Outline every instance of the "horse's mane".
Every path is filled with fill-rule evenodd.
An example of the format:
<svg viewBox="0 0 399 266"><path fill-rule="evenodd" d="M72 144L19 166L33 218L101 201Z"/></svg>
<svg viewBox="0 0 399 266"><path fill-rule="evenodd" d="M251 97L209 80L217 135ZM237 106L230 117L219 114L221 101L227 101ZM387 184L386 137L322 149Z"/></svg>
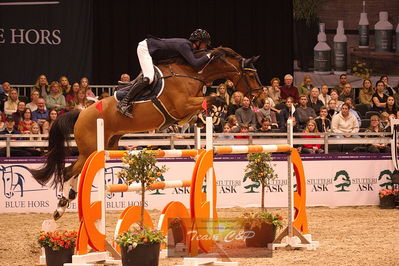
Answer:
<svg viewBox="0 0 399 266"><path fill-rule="evenodd" d="M226 57L231 57L238 60L242 58L240 55L230 48L226 47L219 46L219 47L208 50L200 50L194 51L194 55L196 58L201 57L206 54L208 53L217 52L223 53ZM167 59L159 60L154 64L160 65L164 65L176 63L177 64L182 64L187 65L187 63L184 58L180 57L175 57Z"/></svg>

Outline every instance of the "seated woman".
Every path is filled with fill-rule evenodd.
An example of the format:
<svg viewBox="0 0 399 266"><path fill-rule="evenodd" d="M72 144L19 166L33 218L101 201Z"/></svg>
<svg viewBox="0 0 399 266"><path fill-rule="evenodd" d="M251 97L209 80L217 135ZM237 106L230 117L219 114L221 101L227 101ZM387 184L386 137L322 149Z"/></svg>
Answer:
<svg viewBox="0 0 399 266"><path fill-rule="evenodd" d="M226 124L229 125L231 132L231 133L235 133L239 132L239 126L238 121L235 115L231 115L227 117L227 119Z"/></svg>
<svg viewBox="0 0 399 266"><path fill-rule="evenodd" d="M26 108L23 112L23 119L18 125L18 131L19 131L23 134L30 134L31 132L31 128L33 124L36 124L36 122L31 119L32 117L32 113L30 109L28 108Z"/></svg>
<svg viewBox="0 0 399 266"><path fill-rule="evenodd" d="M302 148L302 153L314 154L315 153L324 153L324 150L320 148L323 145L319 144L304 144ZM313 120L309 120L306 125L306 127L303 133L317 133L319 132L317 128L316 122ZM304 135L300 137L303 138L321 138L321 136L319 135Z"/></svg>
<svg viewBox="0 0 399 266"><path fill-rule="evenodd" d="M388 96L387 99L386 106L384 110L384 112L388 113L390 115L392 114L396 116L394 117L397 117L399 113L398 114L398 110L396 106L395 99L393 96Z"/></svg>
<svg viewBox="0 0 399 266"><path fill-rule="evenodd" d="M79 91L80 87L79 83L78 82L74 82L71 87L71 88L67 94L65 96L65 100L66 102L73 101L76 99L78 91Z"/></svg>
<svg viewBox="0 0 399 266"><path fill-rule="evenodd" d="M287 132L287 121L289 117L295 117L295 123L300 120L299 119L297 113L293 104L294 104L294 99L291 97L287 97L285 104L285 106L281 111L279 114L279 122L278 126L280 130L281 129L282 132Z"/></svg>
<svg viewBox="0 0 399 266"><path fill-rule="evenodd" d="M85 89L82 88L78 90L77 96L74 100L75 106L74 108L76 109L83 110L87 108L88 106L88 101Z"/></svg>
<svg viewBox="0 0 399 266"><path fill-rule="evenodd" d="M388 96L385 93L384 95L385 86L384 82L380 81L377 81L376 86L376 92L374 93L372 98L373 108L374 111L383 112L386 107L386 104Z"/></svg>
<svg viewBox="0 0 399 266"><path fill-rule="evenodd" d="M258 121L259 125L263 125L262 124L263 119L268 118L272 125L273 125L276 127L278 127L276 112L272 111L271 107L270 102L267 98L266 100L265 98L263 107L256 112L257 123Z"/></svg>
<svg viewBox="0 0 399 266"><path fill-rule="evenodd" d="M37 110L37 102L40 96L40 94L38 90L32 90L30 94L31 103L30 101L27 105L26 103L26 108L29 108L32 112L36 110Z"/></svg>
<svg viewBox="0 0 399 266"><path fill-rule="evenodd" d="M380 125L380 119L378 115L372 115L370 119L370 125L368 129L365 132L373 133L386 132ZM368 144L367 147L367 151L371 153L387 153L390 151L390 147L388 145L384 144L372 143L374 144ZM380 137L377 135L375 136L364 136L367 138L373 138Z"/></svg>
<svg viewBox="0 0 399 266"><path fill-rule="evenodd" d="M230 125L226 123L223 128L223 133L232 133L231 130ZM221 135L217 137L220 139L233 139L234 137L235 136L227 135Z"/></svg>
<svg viewBox="0 0 399 266"><path fill-rule="evenodd" d="M46 98L46 105L47 109L51 109L55 108L58 112L66 107L66 103L64 95L61 93L60 89L60 85L57 81L53 81L50 85L50 93Z"/></svg>
<svg viewBox="0 0 399 266"><path fill-rule="evenodd" d="M43 134L48 134L51 128L51 127L58 116L58 113L56 109L53 109L49 111L49 116L47 120L43 123L42 130Z"/></svg>
<svg viewBox="0 0 399 266"><path fill-rule="evenodd" d="M315 121L317 125L317 128L319 132L326 132L330 131L331 123L330 119L328 119L328 111L326 107L324 106L320 108L320 113L318 117L316 117Z"/></svg>
<svg viewBox="0 0 399 266"><path fill-rule="evenodd" d="M17 106L19 102L18 93L18 92L16 89L12 88L9 93L7 100L4 104L4 113L7 115L11 115L15 112L17 111Z"/></svg>
<svg viewBox="0 0 399 266"><path fill-rule="evenodd" d="M335 110L336 112L340 112L341 110L341 108L344 102L339 100L339 96L337 90L333 89L332 91L331 89L330 96L330 100L335 100L336 104Z"/></svg>
<svg viewBox="0 0 399 266"><path fill-rule="evenodd" d="M363 87L360 89L359 94L359 103L362 104L366 104L372 106L372 98L375 92L373 88L372 87L372 83L370 79L365 79L363 82Z"/></svg>

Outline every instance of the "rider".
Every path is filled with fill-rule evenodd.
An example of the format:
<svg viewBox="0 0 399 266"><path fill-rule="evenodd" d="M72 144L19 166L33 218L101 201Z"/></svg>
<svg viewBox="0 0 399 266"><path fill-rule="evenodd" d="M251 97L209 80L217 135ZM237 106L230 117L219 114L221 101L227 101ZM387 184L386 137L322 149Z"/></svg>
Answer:
<svg viewBox="0 0 399 266"><path fill-rule="evenodd" d="M140 64L143 74L143 78L138 80L136 84L132 87L125 97L121 100L118 106L118 110L124 115L131 116L130 110L131 106L130 101L134 99L142 89L153 82L154 78L154 71L153 60L160 60L174 57L181 56L187 61L187 63L194 67L199 67L205 64L210 59L210 53L201 57L195 58L193 51L196 50L202 50L207 49L211 42L211 38L209 33L202 29L196 29L190 36L188 40L183 38L172 38L164 39L153 37L149 37L138 44L137 51Z"/></svg>

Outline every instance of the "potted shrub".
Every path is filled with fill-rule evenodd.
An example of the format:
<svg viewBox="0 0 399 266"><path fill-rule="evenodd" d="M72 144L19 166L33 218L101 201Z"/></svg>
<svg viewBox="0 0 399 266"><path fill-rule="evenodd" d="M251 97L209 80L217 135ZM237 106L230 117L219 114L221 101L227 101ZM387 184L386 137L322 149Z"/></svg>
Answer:
<svg viewBox="0 0 399 266"><path fill-rule="evenodd" d="M140 222L132 226L133 228L123 233L116 238L116 242L121 248L122 261L123 265L133 265L154 266L158 265L160 249L160 245L166 240L161 231L148 229L144 225L144 215L145 195L146 187L159 180L163 173L167 170L165 166L159 167L156 164L156 155L152 152L147 152L145 149L137 153L128 153L122 158L123 168L118 174L118 177L123 178L128 185L134 182L141 183L141 213Z"/></svg>
<svg viewBox="0 0 399 266"><path fill-rule="evenodd" d="M380 202L379 207L385 209L391 209L395 208L395 201L397 196L398 198L399 194L399 190L397 188L396 190L392 189L383 189L379 191L379 196Z"/></svg>
<svg viewBox="0 0 399 266"><path fill-rule="evenodd" d="M77 231L59 231L49 232L41 231L37 239L40 246L45 249L46 263L47 265L56 266L62 266L66 263L72 263L72 257L76 243L77 235Z"/></svg>
<svg viewBox="0 0 399 266"><path fill-rule="evenodd" d="M248 163L245 169L244 182L248 179L259 184L261 191L261 207L259 212L253 213L246 213L240 218L239 222L246 232L246 237L245 242L248 247L266 247L268 243L270 243L274 241L276 233L276 229L282 227L282 216L273 214L267 211L264 205L265 191L266 186L269 184L270 180L275 179L278 177L273 168L271 153L253 153L247 155Z"/></svg>

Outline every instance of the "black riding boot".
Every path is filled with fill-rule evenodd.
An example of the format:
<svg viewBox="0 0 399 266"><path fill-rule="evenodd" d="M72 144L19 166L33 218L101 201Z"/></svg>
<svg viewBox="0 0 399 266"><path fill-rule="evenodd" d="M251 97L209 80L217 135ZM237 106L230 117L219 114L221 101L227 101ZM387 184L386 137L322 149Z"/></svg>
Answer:
<svg viewBox="0 0 399 266"><path fill-rule="evenodd" d="M122 114L127 116L129 117L133 117L133 116L131 112L132 105L130 102L140 93L142 89L149 85L149 79L145 77L146 78L141 79L135 84L133 88L131 88L127 95L120 101L117 107L117 108Z"/></svg>

